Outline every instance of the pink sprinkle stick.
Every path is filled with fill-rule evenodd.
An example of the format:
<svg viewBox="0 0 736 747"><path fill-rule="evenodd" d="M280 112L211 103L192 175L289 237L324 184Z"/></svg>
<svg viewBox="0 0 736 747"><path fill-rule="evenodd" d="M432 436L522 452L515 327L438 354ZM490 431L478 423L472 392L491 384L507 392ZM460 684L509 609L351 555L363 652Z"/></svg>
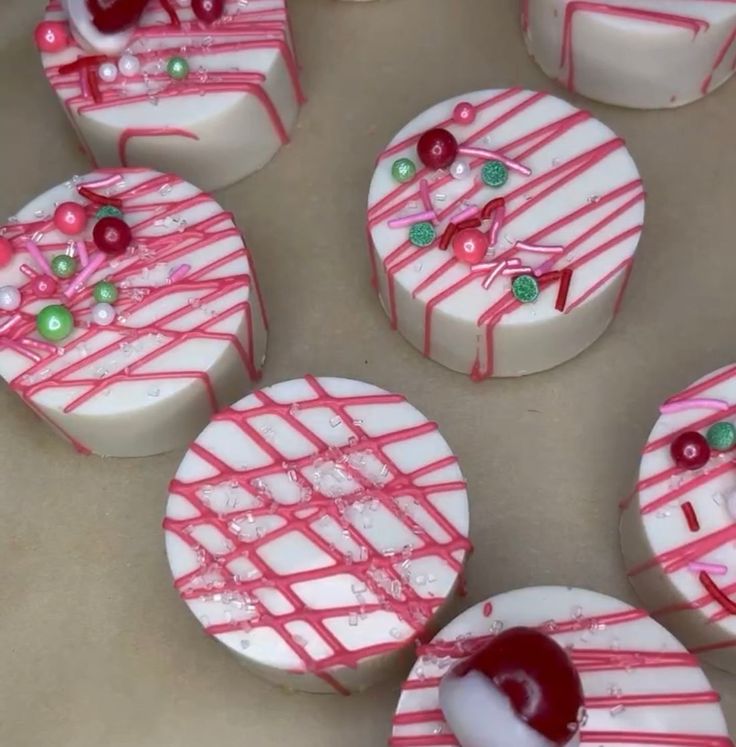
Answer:
<svg viewBox="0 0 736 747"><path fill-rule="evenodd" d="M522 274L528 274L533 272L532 268L525 266L516 267L510 268L503 270L503 276L514 276Z"/></svg>
<svg viewBox="0 0 736 747"><path fill-rule="evenodd" d="M709 398L694 398L677 401L668 401L661 405L660 410L660 414L670 414L698 408L707 409L718 411L727 411L729 407L728 403L722 400Z"/></svg>
<svg viewBox="0 0 736 747"><path fill-rule="evenodd" d="M513 248L523 251L534 253L559 254L564 252L566 248L559 246L536 245L525 242L516 242L515 247Z"/></svg>
<svg viewBox="0 0 736 747"><path fill-rule="evenodd" d="M511 259L479 264L474 267L474 270L483 272L488 271L489 273L483 281L482 285L484 289L488 290L494 281L501 273L508 274L512 272L515 274L522 272L524 268L520 267L521 263L519 259L511 258ZM510 268L514 268L512 271Z"/></svg>
<svg viewBox="0 0 736 747"><path fill-rule="evenodd" d="M170 273L168 279L171 284L175 283L184 278L191 270L191 265L184 263L174 268Z"/></svg>
<svg viewBox="0 0 736 747"><path fill-rule="evenodd" d="M5 321L0 327L0 334L5 332L18 323L22 319L22 315L17 313Z"/></svg>
<svg viewBox="0 0 736 747"><path fill-rule="evenodd" d="M451 219L451 222L456 224L474 217L480 212L480 209L476 206L473 205L468 207L460 212Z"/></svg>
<svg viewBox="0 0 736 747"><path fill-rule="evenodd" d="M39 273L34 269L25 263L20 266L20 271L28 277L33 278L37 277Z"/></svg>
<svg viewBox="0 0 736 747"><path fill-rule="evenodd" d="M499 232L505 219L505 207L500 207L495 211L490 229L489 243L491 247L495 246L497 242Z"/></svg>
<svg viewBox="0 0 736 747"><path fill-rule="evenodd" d="M429 211L421 212L390 220L387 225L391 228L398 228L410 225L423 221L431 221L436 220L436 215L434 211L430 210Z"/></svg>
<svg viewBox="0 0 736 747"><path fill-rule="evenodd" d="M535 277L539 277L549 271L553 268L556 260L553 258L551 258L534 270Z"/></svg>
<svg viewBox="0 0 736 747"><path fill-rule="evenodd" d="M86 282L97 270L105 261L105 255L99 251L89 262L72 280L69 286L64 293L67 298L71 298L83 287Z"/></svg>
<svg viewBox="0 0 736 747"><path fill-rule="evenodd" d="M86 187L92 189L98 189L112 186L123 180L121 174L111 174L113 175L96 180L85 182L83 184L79 184L78 187Z"/></svg>
<svg viewBox="0 0 736 747"><path fill-rule="evenodd" d="M75 244L82 268L86 267L89 263L89 259L88 254L86 249L86 245L84 241L79 241Z"/></svg>
<svg viewBox="0 0 736 747"><path fill-rule="evenodd" d="M484 158L490 160L498 160L510 169L529 177L532 173L531 169L518 162L504 156L495 151L475 147L461 146L458 150L458 154L474 157Z"/></svg>
<svg viewBox="0 0 736 747"><path fill-rule="evenodd" d="M430 196L429 185L426 179L421 179L419 186L421 199L424 206L425 210L432 211L433 207Z"/></svg>
<svg viewBox="0 0 736 747"><path fill-rule="evenodd" d="M29 239L25 241L25 246L28 252L43 271L48 274L51 274L51 267L36 243Z"/></svg>
<svg viewBox="0 0 736 747"><path fill-rule="evenodd" d="M688 570L695 572L704 572L711 573L715 575L726 575L728 572L728 567L724 565L697 561L695 562L690 562L688 566Z"/></svg>
<svg viewBox="0 0 736 747"><path fill-rule="evenodd" d="M57 347L49 343L43 341L30 338L21 338L18 342L29 347L46 352L53 353L57 352Z"/></svg>

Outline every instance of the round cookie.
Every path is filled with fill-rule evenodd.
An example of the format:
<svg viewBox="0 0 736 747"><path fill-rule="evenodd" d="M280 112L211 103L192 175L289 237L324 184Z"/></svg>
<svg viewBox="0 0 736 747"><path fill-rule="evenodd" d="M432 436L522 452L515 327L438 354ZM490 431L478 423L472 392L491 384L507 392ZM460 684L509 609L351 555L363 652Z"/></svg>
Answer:
<svg viewBox="0 0 736 747"><path fill-rule="evenodd" d="M379 157L369 195L368 232L375 285L392 325L425 355L450 368L480 379L496 376L518 376L551 368L579 354L603 333L619 307L641 233L644 215L644 192L637 169L622 140L590 114L547 94L515 89L480 91L450 99L427 110L401 130Z"/></svg>
<svg viewBox="0 0 736 747"><path fill-rule="evenodd" d="M210 196L177 177L143 169L101 170L58 186L33 200L0 228L0 242L7 250L0 272L0 376L40 416L82 450L109 456L144 456L183 447L203 428L213 412L243 396L260 376L266 348L266 319L251 258L234 220Z"/></svg>
<svg viewBox="0 0 736 747"><path fill-rule="evenodd" d="M520 0L522 27L529 52L547 75L563 84L570 90L607 103L645 109L677 107L695 101L725 83L734 73L733 56L736 51L736 5L730 0L599 0L592 2L576 0Z"/></svg>
<svg viewBox="0 0 736 747"><path fill-rule="evenodd" d="M356 380L306 377L258 390L215 417L190 448L171 484L164 525L167 554L177 590L203 627L255 673L278 685L314 692L357 692L410 663L416 639L424 635L458 584L468 550L468 502L464 479L450 448L436 426L400 396Z"/></svg>
<svg viewBox="0 0 736 747"><path fill-rule="evenodd" d="M644 448L636 488L624 504L621 525L622 548L630 580L646 606L692 650L714 665L736 673L736 504L736 476L733 447L736 442L736 366L731 365L704 377L666 402Z"/></svg>
<svg viewBox="0 0 736 747"><path fill-rule="evenodd" d="M457 741L447 725L440 704L440 683L446 674L503 631L519 626L541 630L567 650L582 682L586 713L582 720L580 743L606 747L621 745L686 745L690 747L733 747L717 696L697 662L673 636L643 612L612 598L590 591L561 587L537 587L517 590L495 596L468 609L441 631L430 644L420 649L418 661L404 684L393 721L390 747L457 747ZM490 738L486 746L510 744L498 730L500 726L481 712L478 717L485 720Z"/></svg>
<svg viewBox="0 0 736 747"><path fill-rule="evenodd" d="M155 0L145 3L134 25L116 34L101 34L94 26L84 0L51 0L36 35L46 76L60 99L79 138L97 165L107 166L145 166L179 174L204 189L216 189L234 183L265 165L288 139L303 100L292 43L285 0L225 0L220 18L208 24L194 12L192 2L164 3Z"/></svg>

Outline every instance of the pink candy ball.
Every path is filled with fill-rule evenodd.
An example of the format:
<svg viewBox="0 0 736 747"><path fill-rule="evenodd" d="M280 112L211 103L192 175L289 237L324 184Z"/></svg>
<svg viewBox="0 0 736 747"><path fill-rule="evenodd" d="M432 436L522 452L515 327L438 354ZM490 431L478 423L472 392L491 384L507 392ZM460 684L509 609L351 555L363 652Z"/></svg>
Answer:
<svg viewBox="0 0 736 747"><path fill-rule="evenodd" d="M456 258L460 261L471 265L481 262L484 258L489 246L488 236L479 230L467 228L456 233L452 240L452 248Z"/></svg>
<svg viewBox="0 0 736 747"><path fill-rule="evenodd" d="M453 121L459 124L470 124L476 119L476 108L468 102L460 102L455 107L453 111Z"/></svg>
<svg viewBox="0 0 736 747"><path fill-rule="evenodd" d="M61 51L67 47L69 39L65 25L58 22L43 22L38 24L35 30L35 40L38 48L41 52L48 53L56 53Z"/></svg>
<svg viewBox="0 0 736 747"><path fill-rule="evenodd" d="M79 234L86 227L87 217L85 208L77 203L71 202L65 202L58 206L54 214L54 223L57 229L63 233L71 236Z"/></svg>
<svg viewBox="0 0 736 747"><path fill-rule="evenodd" d="M50 298L56 293L57 283L55 279L46 275L41 275L34 278L31 282L31 287L36 296L40 298Z"/></svg>

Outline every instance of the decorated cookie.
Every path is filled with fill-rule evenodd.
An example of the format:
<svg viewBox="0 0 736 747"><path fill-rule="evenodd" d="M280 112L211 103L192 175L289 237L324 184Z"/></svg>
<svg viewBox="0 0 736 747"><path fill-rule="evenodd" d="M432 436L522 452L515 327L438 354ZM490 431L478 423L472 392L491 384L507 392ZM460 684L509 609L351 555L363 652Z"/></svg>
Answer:
<svg viewBox="0 0 736 747"><path fill-rule="evenodd" d="M621 527L622 545L629 577L647 607L693 651L715 665L736 673L736 474L734 458L736 442L736 366L729 366L703 378L665 402L642 455L638 482L632 495L624 504Z"/></svg>
<svg viewBox="0 0 736 747"><path fill-rule="evenodd" d="M401 396L355 380L307 377L259 390L213 418L185 456L172 483L164 522L167 554L177 590L205 630L230 649L249 669L274 683L298 690L345 693L362 690L410 662L416 641L424 635L457 586L468 551L468 502L464 480L454 455L436 427Z"/></svg>
<svg viewBox="0 0 736 747"><path fill-rule="evenodd" d="M555 747L587 744L604 747L623 745L677 745L681 747L733 747L718 700L699 664L674 637L642 611L607 596L585 590L560 587L537 587L513 591L490 598L466 611L442 630L429 645L419 648L419 658L402 689L389 744L393 747Z"/></svg>
<svg viewBox="0 0 736 747"><path fill-rule="evenodd" d="M145 456L185 446L207 422L212 413L244 395L259 376L266 348L266 320L250 255L231 217L209 196L179 178L143 169L101 170L59 186L36 198L0 229L0 375L35 412L82 450L110 456Z"/></svg>
<svg viewBox="0 0 736 747"><path fill-rule="evenodd" d="M731 0L600 0L592 2L576 0L520 0L522 25L529 52L548 76L559 81L570 90L607 103L645 109L676 107L695 101L718 87L730 78L734 71L733 59L736 52L736 4Z"/></svg>
<svg viewBox="0 0 736 747"><path fill-rule="evenodd" d="M234 183L265 165L288 139L303 99L292 44L285 0L112 0L52 0L35 34L46 75L63 104L77 134L95 162L106 167L135 165L176 172L204 189L214 189Z"/></svg>
<svg viewBox="0 0 736 747"><path fill-rule="evenodd" d="M644 192L638 171L622 140L591 115L549 95L516 89L481 91L457 97L430 108L401 130L379 157L369 196L368 229L375 284L392 324L425 355L450 368L480 379L496 376L517 376L551 368L579 354L600 336L613 318L623 295L642 228L644 213Z"/></svg>

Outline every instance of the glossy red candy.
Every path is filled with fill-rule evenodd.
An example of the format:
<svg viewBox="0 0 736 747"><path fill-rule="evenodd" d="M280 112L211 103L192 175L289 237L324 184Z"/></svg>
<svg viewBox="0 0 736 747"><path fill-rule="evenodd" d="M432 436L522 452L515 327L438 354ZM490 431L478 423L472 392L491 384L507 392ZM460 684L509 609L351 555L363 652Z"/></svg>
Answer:
<svg viewBox="0 0 736 747"><path fill-rule="evenodd" d="M111 216L101 218L96 224L93 229L93 239L97 247L102 251L109 254L119 254L125 251L131 243L132 235L130 228L124 221L117 217Z"/></svg>
<svg viewBox="0 0 736 747"><path fill-rule="evenodd" d="M224 0L192 0L192 9L197 18L205 24L210 24L221 18L224 12Z"/></svg>
<svg viewBox="0 0 736 747"><path fill-rule="evenodd" d="M62 51L69 44L69 38L63 23L50 21L41 23L36 27L35 34L35 40L38 48L41 52L48 53L56 53Z"/></svg>
<svg viewBox="0 0 736 747"><path fill-rule="evenodd" d="M102 0L87 0L87 6L92 16L92 21L95 27L103 33L111 34L116 33L137 23L149 0L113 0L106 2Z"/></svg>
<svg viewBox="0 0 736 747"><path fill-rule="evenodd" d="M711 450L706 438L698 432L693 431L689 431L679 435L671 444L670 451L672 457L676 465L682 469L689 470L696 470L702 468L709 461L711 454Z"/></svg>
<svg viewBox="0 0 736 747"><path fill-rule="evenodd" d="M456 233L452 240L452 247L456 258L460 261L473 265L482 261L486 254L489 243L488 236L479 230L471 228L466 228Z"/></svg>
<svg viewBox="0 0 736 747"><path fill-rule="evenodd" d="M567 653L550 637L530 628L518 627L507 630L496 637L483 649L453 670L454 675L462 677L472 671L481 673L508 697L515 711L527 724L554 744L561 746L567 744L578 729L578 721L584 702L580 678Z"/></svg>
<svg viewBox="0 0 736 747"><path fill-rule="evenodd" d="M440 128L434 128L424 133L420 138L417 144L417 152L420 159L425 166L432 169L440 169L447 168L455 161L458 151L458 144L454 136L447 130Z"/></svg>

